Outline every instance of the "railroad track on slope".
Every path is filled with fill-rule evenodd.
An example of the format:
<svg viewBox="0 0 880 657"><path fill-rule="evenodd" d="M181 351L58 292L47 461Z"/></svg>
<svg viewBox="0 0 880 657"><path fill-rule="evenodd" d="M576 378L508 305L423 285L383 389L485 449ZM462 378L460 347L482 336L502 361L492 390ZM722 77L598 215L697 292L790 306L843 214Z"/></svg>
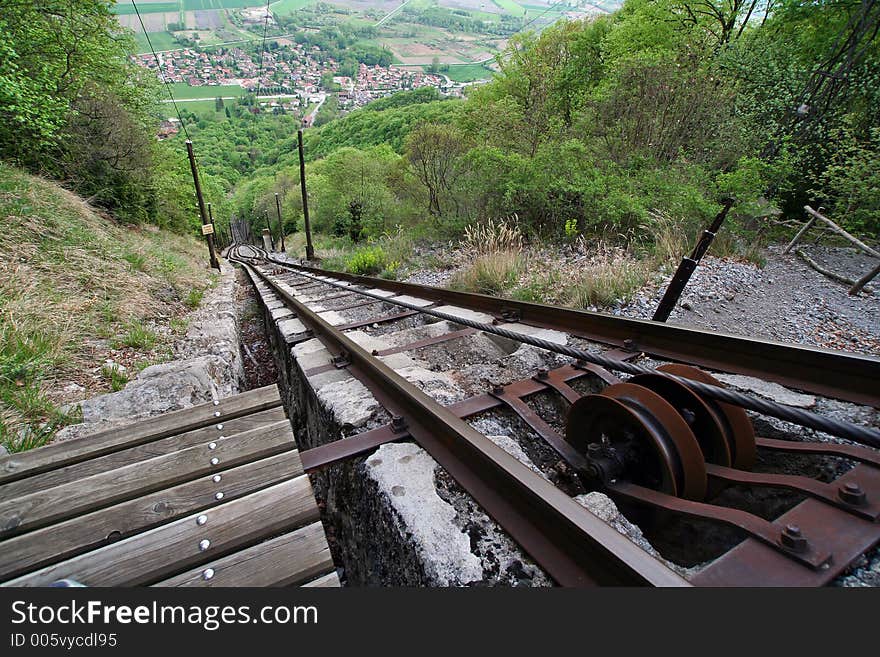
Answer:
<svg viewBox="0 0 880 657"><path fill-rule="evenodd" d="M412 439L425 449L558 584L576 586L595 584L684 585L825 585L880 543L880 432L877 428L772 402L726 388L704 368L749 375L831 398L876 418L880 359L726 335L321 270L280 261L254 246L237 246L229 256L246 268L255 284L268 286L307 328L298 341L317 337L335 358L324 368L344 368L362 382L393 418L388 425L301 453L307 471L369 452L385 442ZM468 423L483 413L503 411L518 419L584 490L606 493L630 516L668 543L684 522L690 533L704 526L730 528L737 538L685 579L582 507L570 495L508 454ZM563 356L563 363L445 406L383 362L387 356L450 344L480 332ZM404 326L418 318L423 322L447 321L450 330L407 344L370 352L346 334L359 328ZM732 490L782 490L792 501L771 513L730 502ZM763 416L783 420L795 429L790 439L756 437L752 419ZM793 471L787 464L815 457L836 463L833 475ZM545 417L533 402L551 395L564 410L563 417ZM768 455L770 461L786 464L781 473L754 467ZM565 344L545 339L547 328L566 334ZM340 313L355 311L363 317L348 322ZM332 300L336 322L326 318Z"/></svg>

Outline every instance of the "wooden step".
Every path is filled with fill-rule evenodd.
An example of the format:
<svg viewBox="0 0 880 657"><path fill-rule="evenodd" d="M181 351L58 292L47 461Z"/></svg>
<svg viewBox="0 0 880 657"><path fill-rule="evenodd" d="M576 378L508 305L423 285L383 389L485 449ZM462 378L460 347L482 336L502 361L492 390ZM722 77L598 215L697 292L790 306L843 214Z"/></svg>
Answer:
<svg viewBox="0 0 880 657"><path fill-rule="evenodd" d="M272 385L221 400L218 404L208 403L153 417L128 425L75 439L60 442L26 452L11 454L0 458L0 483L5 483L131 447L214 424L219 424L238 417L280 406L281 402L277 386Z"/></svg>
<svg viewBox="0 0 880 657"><path fill-rule="evenodd" d="M324 587L328 588L333 587L337 588L341 586L337 573L334 571L302 585L304 587Z"/></svg>
<svg viewBox="0 0 880 657"><path fill-rule="evenodd" d="M5 484L0 487L0 501L15 498L128 465L139 462L213 440L218 436L217 427L213 424L207 427L153 441L137 446L49 471ZM280 406L266 411L226 421L222 432L222 436L230 436L286 419L284 409Z"/></svg>
<svg viewBox="0 0 880 657"><path fill-rule="evenodd" d="M28 571L60 561L175 520L187 515L218 506L282 481L302 475L303 469L298 451L293 450L230 469L220 470L220 482L214 482L215 475L202 476L192 481L146 495L12 538L0 543L0 581L14 577ZM223 502L216 500L216 493L223 491Z"/></svg>
<svg viewBox="0 0 880 657"><path fill-rule="evenodd" d="M206 522L199 524L199 516L194 514L129 538L38 570L6 582L1 586L45 586L59 579L71 578L87 586L128 586L150 584L253 545L257 542L317 521L318 513L308 475L297 477L211 509L205 513Z"/></svg>
<svg viewBox="0 0 880 657"><path fill-rule="evenodd" d="M205 564L153 585L167 587L285 586L301 584L334 569L333 563L321 523L315 522L294 532L282 535L228 556ZM211 578L205 578L205 570L210 569Z"/></svg>
<svg viewBox="0 0 880 657"><path fill-rule="evenodd" d="M84 513L188 480L217 472L224 467L231 467L294 448L295 444L289 423L284 420L232 436L222 438L151 459L105 472L21 497L0 502L0 537L22 533L75 515Z"/></svg>

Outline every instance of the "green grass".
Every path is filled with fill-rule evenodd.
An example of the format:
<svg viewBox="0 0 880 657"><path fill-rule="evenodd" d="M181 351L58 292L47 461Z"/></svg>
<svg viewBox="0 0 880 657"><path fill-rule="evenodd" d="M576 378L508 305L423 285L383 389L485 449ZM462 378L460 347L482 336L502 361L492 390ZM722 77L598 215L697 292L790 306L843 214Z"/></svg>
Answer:
<svg viewBox="0 0 880 657"><path fill-rule="evenodd" d="M102 375L109 384L112 392L116 392L124 388L129 379L126 373L120 369L118 365L114 364L111 366L103 365L101 371Z"/></svg>
<svg viewBox="0 0 880 657"><path fill-rule="evenodd" d="M64 412L57 406L69 396L62 393L67 382L88 386L82 397L101 392L121 382L120 377L95 380L82 374L103 363L104 355L96 355L94 338L111 339L138 349L148 347L154 354L164 343L164 338L145 327L150 318L161 323L188 310L185 301L158 295L159 291L200 289L207 284L204 266L204 246L200 241L152 228L124 227L99 215L76 196L54 184L0 162L0 212L4 229L0 233L0 442L13 453L46 444L63 425L79 420L75 411Z"/></svg>
<svg viewBox="0 0 880 657"><path fill-rule="evenodd" d="M200 116L211 116L215 114L223 114L223 111L216 113L215 100L197 100L199 101L185 102L179 104L181 111L185 110L196 114ZM162 111L165 117L169 118L177 116L173 104L169 103L162 103Z"/></svg>
<svg viewBox="0 0 880 657"><path fill-rule="evenodd" d="M135 320L129 323L125 328L125 332L118 336L114 343L114 348L127 347L138 349L152 349L158 341L158 335L154 332L146 327L142 322Z"/></svg>
<svg viewBox="0 0 880 657"><path fill-rule="evenodd" d="M138 5L138 9L141 14L167 12L177 12L180 8L180 3L176 1L153 3L142 3ZM118 15L124 15L135 14L134 5L123 0L111 6L111 11Z"/></svg>
<svg viewBox="0 0 880 657"><path fill-rule="evenodd" d="M489 79L494 75L493 71L480 64L470 64L466 65L450 65L449 70L444 72L450 79L456 82L469 82L475 80Z"/></svg>
<svg viewBox="0 0 880 657"><path fill-rule="evenodd" d="M172 34L164 32L149 33L150 42L156 51L161 51L175 49L181 47ZM138 54L150 53L150 48L145 35L141 32L136 32L134 36L138 49Z"/></svg>
<svg viewBox="0 0 880 657"><path fill-rule="evenodd" d="M200 86L196 87L191 86L186 83L172 83L171 86L175 99L179 100L186 99L213 99L217 97L238 96L242 96L246 93L244 88L237 85Z"/></svg>
<svg viewBox="0 0 880 657"><path fill-rule="evenodd" d="M191 289L184 301L185 305L191 309L197 309L201 303L202 299L204 295L204 290L198 289Z"/></svg>
<svg viewBox="0 0 880 657"><path fill-rule="evenodd" d="M278 14L288 14L299 10L315 2L317 0L278 0L269 5L271 12Z"/></svg>
<svg viewBox="0 0 880 657"><path fill-rule="evenodd" d="M503 10L508 14L518 17L524 16L525 12L522 6L521 6L512 0L492 0L492 2Z"/></svg>

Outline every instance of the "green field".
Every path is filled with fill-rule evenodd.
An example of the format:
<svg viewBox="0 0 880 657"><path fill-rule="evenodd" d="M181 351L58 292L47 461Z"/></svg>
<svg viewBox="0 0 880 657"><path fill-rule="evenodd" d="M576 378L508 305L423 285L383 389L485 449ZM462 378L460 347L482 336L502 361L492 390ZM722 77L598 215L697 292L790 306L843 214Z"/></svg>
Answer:
<svg viewBox="0 0 880 657"><path fill-rule="evenodd" d="M287 14L292 13L309 5L314 3L317 0L278 0L269 5L271 12L279 14Z"/></svg>
<svg viewBox="0 0 880 657"><path fill-rule="evenodd" d="M174 12L192 10L226 9L248 7L259 7L265 4L259 0L170 0L166 2L148 3L143 2L137 6L141 14L165 12ZM112 7L112 12L121 15L135 14L134 5L129 1L121 0Z"/></svg>
<svg viewBox="0 0 880 657"><path fill-rule="evenodd" d="M149 38L154 50L159 51L180 48L180 44L174 39L173 35L167 32L149 33ZM146 36L141 32L136 32L134 36L138 49L138 53L148 53L150 50Z"/></svg>
<svg viewBox="0 0 880 657"><path fill-rule="evenodd" d="M493 71L479 64L468 64L464 65L450 65L449 70L444 72L450 79L456 82L469 82L475 80L489 79L494 75ZM424 68L427 72L428 67Z"/></svg>
<svg viewBox="0 0 880 657"><path fill-rule="evenodd" d="M185 83L172 83L171 86L175 99L185 100L188 99L213 99L217 97L241 96L245 94L245 89L237 85L223 85L192 87Z"/></svg>
<svg viewBox="0 0 880 657"><path fill-rule="evenodd" d="M137 7L140 14L166 12L176 12L180 10L180 2L162 2L160 3L142 3ZM112 6L112 12L119 15L136 14L134 6L130 3L122 3L118 3Z"/></svg>
<svg viewBox="0 0 880 657"><path fill-rule="evenodd" d="M200 116L207 115L220 114L215 110L215 100L200 100L196 101L179 103L179 107L182 113L185 111L194 113ZM169 102L167 103L162 103L162 113L167 118L176 117L176 113L174 105Z"/></svg>
<svg viewBox="0 0 880 657"><path fill-rule="evenodd" d="M507 13L514 16L519 17L523 16L525 14L525 10L513 0L492 0L492 2Z"/></svg>

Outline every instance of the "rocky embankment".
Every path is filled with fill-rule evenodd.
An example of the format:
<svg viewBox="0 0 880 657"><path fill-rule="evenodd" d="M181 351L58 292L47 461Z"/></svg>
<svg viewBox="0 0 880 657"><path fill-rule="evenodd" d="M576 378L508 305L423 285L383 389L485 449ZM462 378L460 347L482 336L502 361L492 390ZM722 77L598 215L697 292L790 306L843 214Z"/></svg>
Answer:
<svg viewBox="0 0 880 657"><path fill-rule="evenodd" d="M66 428L58 433L56 440L62 440L89 434L130 423L146 417L172 411L236 394L243 389L244 371L239 348L239 339L235 310L236 277L233 268L226 261L221 261L223 268L217 285L207 291L199 308L188 317L189 322L186 334L172 346L175 359L145 368L120 391L101 395L73 403L82 409L83 422Z"/></svg>

